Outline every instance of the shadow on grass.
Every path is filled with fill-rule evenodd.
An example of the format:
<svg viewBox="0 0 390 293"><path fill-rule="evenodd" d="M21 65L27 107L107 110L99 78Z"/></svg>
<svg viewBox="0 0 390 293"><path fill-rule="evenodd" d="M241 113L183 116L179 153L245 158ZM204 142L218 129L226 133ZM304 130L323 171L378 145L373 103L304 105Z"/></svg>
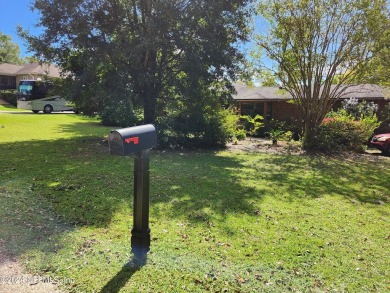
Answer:
<svg viewBox="0 0 390 293"><path fill-rule="evenodd" d="M183 217L192 222L207 222L212 218L216 217L223 219L230 213L254 214L256 208L250 203L254 201L261 202L264 194L256 192L254 188L243 184L237 176L244 167L237 158L219 156L210 151L201 153L192 152L176 153L156 153L154 160L154 168L152 177L154 188L151 203L158 205L153 210L155 217L161 215L167 212L174 217ZM166 209L166 205L170 206L169 210Z"/></svg>
<svg viewBox="0 0 390 293"><path fill-rule="evenodd" d="M329 158L286 155L234 155L224 156L211 152L153 152L151 157L151 186L150 190L151 208L151 218L180 218L191 222L208 224L214 221L224 221L229 214L254 215L265 196L279 196L284 193L282 200L310 199L329 194L342 195L354 200L366 203L388 200L384 197L390 188L388 167L382 165ZM44 226L52 221L48 210L52 210L57 220L80 226L107 227L113 220L114 215L119 212L130 217L133 195L133 158L109 156L107 142L100 137L87 137L49 141L35 141L1 144L2 163L0 167L2 194L1 201L4 202L1 217L7 220L0 223L0 237L7 247L19 255L30 249L57 249L49 239L64 233L70 228ZM124 267L106 285L101 292L118 292L142 265L136 266L132 263ZM65 132L83 133L82 125L66 126ZM25 227L17 236L13 231L21 226ZM34 201L34 208L29 210L29 200ZM17 195L22 193L24 200L19 200ZM34 218L37 213L43 217ZM31 230L36 232L30 235Z"/></svg>
<svg viewBox="0 0 390 293"><path fill-rule="evenodd" d="M118 272L100 291L100 293L116 293L120 291L122 287L124 287L130 278L145 265L147 261L147 256L146 254L138 257L133 256L133 258L126 264L122 267L121 271Z"/></svg>
<svg viewBox="0 0 390 293"><path fill-rule="evenodd" d="M10 258L17 258L28 250L41 251L46 253L56 253L61 247L58 243L58 236L64 235L74 229L69 225L61 221L44 198L36 195L25 185L16 180L12 182L5 182L1 179L0 198L0 216L1 220L0 227L0 246L1 254ZM46 271L50 268L42 266L36 269Z"/></svg>
<svg viewBox="0 0 390 293"><path fill-rule="evenodd" d="M275 183L282 182L281 185L292 191L288 198L291 200L300 195L308 198L316 198L325 195L340 195L351 200L365 203L376 204L389 201L390 182L388 178L390 171L388 167L389 160L386 157L374 155L368 155L364 160L362 156L354 155L349 157L332 157L323 155L309 156L268 156L264 159L264 163L276 166L272 169L267 169L268 175L266 175L267 180Z"/></svg>
<svg viewBox="0 0 390 293"><path fill-rule="evenodd" d="M131 207L133 200L133 159L128 157L109 156L107 142L101 138L91 137L84 137L75 139L64 139L52 141L37 141L0 144L0 151L3 157L3 163L0 168L3 182L17 181L26 186L34 193L46 199L53 208L56 214L67 222L78 225L90 225L98 227L103 227L110 223L114 213L118 210ZM150 192L151 204L160 203L166 201L172 202L174 212L173 216L190 212L189 219L204 221L204 207L218 214L224 214L228 212L253 212L253 208L244 200L252 197L261 198L250 189L241 185L235 180L234 175L241 167L240 162L233 158L220 157L216 156L211 152L203 154L187 153L186 154L153 152L151 160L151 187ZM75 125L75 131L80 131Z"/></svg>
<svg viewBox="0 0 390 293"><path fill-rule="evenodd" d="M109 156L107 142L100 137L82 137L70 139L60 139L52 141L31 141L0 144L0 151L2 157L0 186L5 185L1 199L4 203L0 209L1 217L6 220L0 224L0 238L7 249L15 256L23 255L27 251L55 252L61 248L62 235L76 226L106 227L112 223L113 218L117 212L126 215L125 220L121 215L121 221L131 222L131 215L133 199L133 158ZM194 221L204 222L213 210L217 214L228 212L247 212L253 208L244 201L240 202L244 192L251 196L250 192L237 183L231 175L232 170L240 169L240 162L232 158L217 157L214 153L199 154L185 153L187 154L154 152L151 159L151 217L158 218L159 208L153 206L163 202L161 195L167 195L171 203L167 209L174 211L168 216L177 217L186 217ZM102 292L117 292L142 265L134 266L132 262L126 266L102 288ZM42 267L46 264L50 266L50 262L41 262L35 271L50 271L50 267ZM68 131L83 131L76 126ZM232 205L232 197L238 204ZM211 210L204 212L205 206ZM62 226L58 222L68 223ZM225 196L227 192L233 196ZM50 252L46 257L50 258ZM23 194L23 198L18 195Z"/></svg>
<svg viewBox="0 0 390 293"><path fill-rule="evenodd" d="M372 203L385 200L384 191L390 190L389 171L374 164L321 157L285 155L220 156L212 152L159 152L153 151L151 159L151 186L150 191L151 213L155 218L167 213L172 217L184 217L191 221L206 222L213 216L223 220L229 213L246 214L256 213L256 205L262 202L264 196L277 196L283 192L290 195L286 198L292 200L303 197L314 198L329 194L339 194L358 201ZM1 144L2 164L0 168L3 183L17 181L28 186L32 192L46 199L60 218L77 225L88 225L103 227L110 223L114 213L118 210L131 207L133 199L133 158L109 156L107 142L101 138L93 137L80 138L51 141L37 141ZM83 131L78 125L74 125L72 131ZM362 186L366 187L367 194L363 194Z"/></svg>

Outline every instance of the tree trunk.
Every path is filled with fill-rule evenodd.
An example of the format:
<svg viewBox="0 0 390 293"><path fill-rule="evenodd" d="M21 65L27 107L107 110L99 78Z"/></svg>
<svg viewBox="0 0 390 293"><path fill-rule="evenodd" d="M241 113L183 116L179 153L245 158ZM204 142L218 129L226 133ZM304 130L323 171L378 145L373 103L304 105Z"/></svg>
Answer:
<svg viewBox="0 0 390 293"><path fill-rule="evenodd" d="M146 87L144 90L143 104L144 108L144 123L147 124L151 124L155 123L156 117L156 108L157 94L156 94L154 89L154 85L146 85Z"/></svg>
<svg viewBox="0 0 390 293"><path fill-rule="evenodd" d="M147 124L154 123L156 119L156 112L157 98L158 94L157 89L156 71L157 65L157 52L154 50L146 50L143 56L143 64L144 74L142 82L142 88L144 112L144 123Z"/></svg>
<svg viewBox="0 0 390 293"><path fill-rule="evenodd" d="M305 150L308 150L314 147L315 143L315 139L317 134L318 128L318 126L315 119L310 119L305 120L303 129L304 131L303 133L302 146Z"/></svg>

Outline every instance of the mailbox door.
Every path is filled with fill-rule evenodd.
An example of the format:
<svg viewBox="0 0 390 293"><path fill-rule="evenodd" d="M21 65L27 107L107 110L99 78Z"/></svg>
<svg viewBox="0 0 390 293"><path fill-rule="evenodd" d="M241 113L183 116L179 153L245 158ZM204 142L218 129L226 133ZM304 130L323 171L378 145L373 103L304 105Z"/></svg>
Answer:
<svg viewBox="0 0 390 293"><path fill-rule="evenodd" d="M112 131L109 135L109 148L110 154L124 156L124 149L122 137L117 131Z"/></svg>

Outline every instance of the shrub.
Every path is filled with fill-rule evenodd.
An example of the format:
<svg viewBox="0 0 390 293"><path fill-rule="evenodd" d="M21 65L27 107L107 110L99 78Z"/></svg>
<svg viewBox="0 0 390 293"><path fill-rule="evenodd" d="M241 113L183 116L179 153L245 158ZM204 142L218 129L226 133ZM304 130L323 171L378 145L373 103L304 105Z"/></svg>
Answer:
<svg viewBox="0 0 390 293"><path fill-rule="evenodd" d="M279 129L271 129L266 133L271 140L273 145L277 145L278 140L281 139L285 132L283 130Z"/></svg>
<svg viewBox="0 0 390 293"><path fill-rule="evenodd" d="M267 122L264 128L264 135L266 136L270 136L270 133L277 132L283 132L284 134L288 133L290 137L288 138L287 139L286 135L279 134L277 138L279 140L286 140L288 141L293 140L298 141L300 138L300 134L302 131L301 127L299 123L296 119L290 118L289 119L282 121L277 120L273 119Z"/></svg>
<svg viewBox="0 0 390 293"><path fill-rule="evenodd" d="M282 139L283 140L288 142L292 142L290 141L294 140L294 133L291 131L287 131L283 134Z"/></svg>
<svg viewBox="0 0 390 293"><path fill-rule="evenodd" d="M234 110L232 109L223 110L225 111L225 118L223 123L228 133L229 138L233 140L242 140L246 138L246 132L240 120L240 116L236 114Z"/></svg>
<svg viewBox="0 0 390 293"><path fill-rule="evenodd" d="M378 118L374 115L365 117L361 116L359 120L355 120L353 116L347 114L345 110L332 114L333 117L325 119L323 123L319 127L313 146L314 149L327 152L348 151L360 152L364 150L368 141L374 130L378 125Z"/></svg>
<svg viewBox="0 0 390 293"><path fill-rule="evenodd" d="M240 129L236 129L234 132L234 134L233 139L242 140L246 138L246 131L242 128Z"/></svg>
<svg viewBox="0 0 390 293"><path fill-rule="evenodd" d="M243 119L244 124L244 128L249 135L254 136L258 135L259 133L259 131L263 125L263 123L264 117L258 114L252 118L250 115L245 115L240 117Z"/></svg>
<svg viewBox="0 0 390 293"><path fill-rule="evenodd" d="M164 116L159 117L156 124L158 131L158 141L161 148L179 148L210 147L217 147L224 146L227 142L235 137L235 134L240 133L240 131L236 132L234 119L232 119L230 110L220 109L209 112L200 112L192 111L172 112Z"/></svg>
<svg viewBox="0 0 390 293"><path fill-rule="evenodd" d="M16 91L12 90L8 90L10 91L5 91L1 93L1 98L3 99L12 105L15 106L17 105L17 96Z"/></svg>
<svg viewBox="0 0 390 293"><path fill-rule="evenodd" d="M106 104L104 108L100 111L97 112L102 121L103 125L109 126L113 126L128 127L138 125L142 123L143 117L142 110L131 110L130 103L123 101L119 101L116 103L110 103Z"/></svg>

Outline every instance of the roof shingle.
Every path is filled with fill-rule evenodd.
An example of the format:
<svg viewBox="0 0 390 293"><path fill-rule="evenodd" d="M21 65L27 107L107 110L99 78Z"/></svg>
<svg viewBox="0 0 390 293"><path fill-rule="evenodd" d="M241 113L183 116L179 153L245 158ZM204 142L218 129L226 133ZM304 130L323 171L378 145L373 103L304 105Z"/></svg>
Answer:
<svg viewBox="0 0 390 293"><path fill-rule="evenodd" d="M259 101L263 100L267 101L288 100L292 99L292 97L287 91L282 90L278 87L258 87L248 86L244 84L236 83L234 85L237 93L233 95L233 99L238 100ZM347 88L341 97L344 99L353 97L359 99L384 99L385 95L384 91L381 87L377 85L367 84L362 84L360 85L352 85Z"/></svg>
<svg viewBox="0 0 390 293"><path fill-rule="evenodd" d="M61 75L59 67L53 64L49 64L45 63L44 64L34 63L23 65L16 65L12 64L4 63L0 65L0 75L12 76L23 75L29 75L27 74L36 75L46 75L50 77L60 77Z"/></svg>

